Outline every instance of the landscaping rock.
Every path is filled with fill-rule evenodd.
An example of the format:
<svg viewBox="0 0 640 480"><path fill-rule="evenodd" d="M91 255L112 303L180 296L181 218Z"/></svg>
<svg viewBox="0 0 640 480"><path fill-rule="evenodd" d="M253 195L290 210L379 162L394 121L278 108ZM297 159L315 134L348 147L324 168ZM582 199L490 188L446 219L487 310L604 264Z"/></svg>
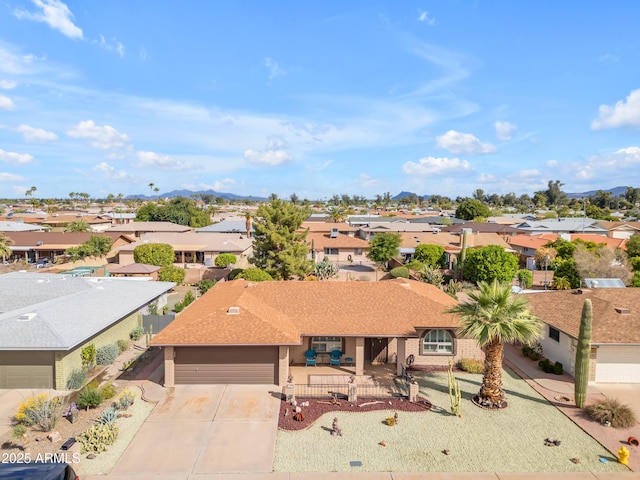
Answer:
<svg viewBox="0 0 640 480"><path fill-rule="evenodd" d="M59 432L58 431L54 431L47 435L47 438L53 443L63 440Z"/></svg>

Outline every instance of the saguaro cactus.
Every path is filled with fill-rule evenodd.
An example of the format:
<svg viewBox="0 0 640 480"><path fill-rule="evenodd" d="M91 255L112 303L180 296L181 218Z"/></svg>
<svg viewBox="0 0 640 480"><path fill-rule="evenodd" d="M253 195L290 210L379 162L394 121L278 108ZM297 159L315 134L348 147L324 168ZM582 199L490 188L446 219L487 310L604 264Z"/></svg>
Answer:
<svg viewBox="0 0 640 480"><path fill-rule="evenodd" d="M448 383L450 400L451 404L451 412L460 418L462 416L460 411L461 395L459 384L456 380L453 371L452 365L449 359Z"/></svg>
<svg viewBox="0 0 640 480"><path fill-rule="evenodd" d="M592 303L590 299L586 299L583 306L580 328L576 353L574 379L575 404L579 409L585 405L589 372L589 359L591 346L592 324Z"/></svg>

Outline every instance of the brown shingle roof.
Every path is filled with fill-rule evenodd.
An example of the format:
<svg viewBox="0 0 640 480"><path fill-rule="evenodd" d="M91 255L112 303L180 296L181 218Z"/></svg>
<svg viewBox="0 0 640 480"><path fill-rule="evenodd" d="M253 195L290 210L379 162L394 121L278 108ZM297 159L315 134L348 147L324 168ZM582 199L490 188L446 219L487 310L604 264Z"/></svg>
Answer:
<svg viewBox="0 0 640 480"><path fill-rule="evenodd" d="M182 313L152 341L157 345L226 345L277 344L300 344L302 335L374 336L379 337L416 337L415 327L457 328L458 324L457 316L443 312L458 302L432 285L401 279L378 282L269 282L251 283L241 280L218 283ZM239 307L239 314L228 314L229 307Z"/></svg>
<svg viewBox="0 0 640 480"><path fill-rule="evenodd" d="M541 320L575 338L578 337L582 309L585 298L591 298L593 306L592 335L592 344L640 344L640 289L636 288L614 289L602 289L582 290L583 294L578 294L573 291L551 291L543 293L529 294L530 311ZM630 314L619 314L615 308L626 308L630 309Z"/></svg>

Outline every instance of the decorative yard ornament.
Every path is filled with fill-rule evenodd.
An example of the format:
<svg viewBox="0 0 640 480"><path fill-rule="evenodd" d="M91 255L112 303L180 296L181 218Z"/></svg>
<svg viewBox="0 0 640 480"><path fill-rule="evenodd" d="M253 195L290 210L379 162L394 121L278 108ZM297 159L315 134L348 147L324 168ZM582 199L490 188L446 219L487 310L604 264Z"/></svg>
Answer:
<svg viewBox="0 0 640 480"><path fill-rule="evenodd" d="M579 408L583 408L586 400L589 372L589 359L591 347L592 317L592 303L590 299L586 299L583 306L581 321L576 352L574 379L575 406Z"/></svg>

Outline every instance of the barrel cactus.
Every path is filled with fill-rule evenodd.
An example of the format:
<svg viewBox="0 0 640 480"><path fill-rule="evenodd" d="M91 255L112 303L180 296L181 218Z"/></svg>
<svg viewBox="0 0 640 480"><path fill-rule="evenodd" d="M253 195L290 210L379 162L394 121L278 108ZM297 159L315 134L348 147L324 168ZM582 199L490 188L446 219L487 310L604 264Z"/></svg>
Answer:
<svg viewBox="0 0 640 480"><path fill-rule="evenodd" d="M590 299L586 299L583 307L576 354L574 378L575 398L575 404L579 409L584 406L586 399L589 371L589 360L591 345L592 319L592 303Z"/></svg>

